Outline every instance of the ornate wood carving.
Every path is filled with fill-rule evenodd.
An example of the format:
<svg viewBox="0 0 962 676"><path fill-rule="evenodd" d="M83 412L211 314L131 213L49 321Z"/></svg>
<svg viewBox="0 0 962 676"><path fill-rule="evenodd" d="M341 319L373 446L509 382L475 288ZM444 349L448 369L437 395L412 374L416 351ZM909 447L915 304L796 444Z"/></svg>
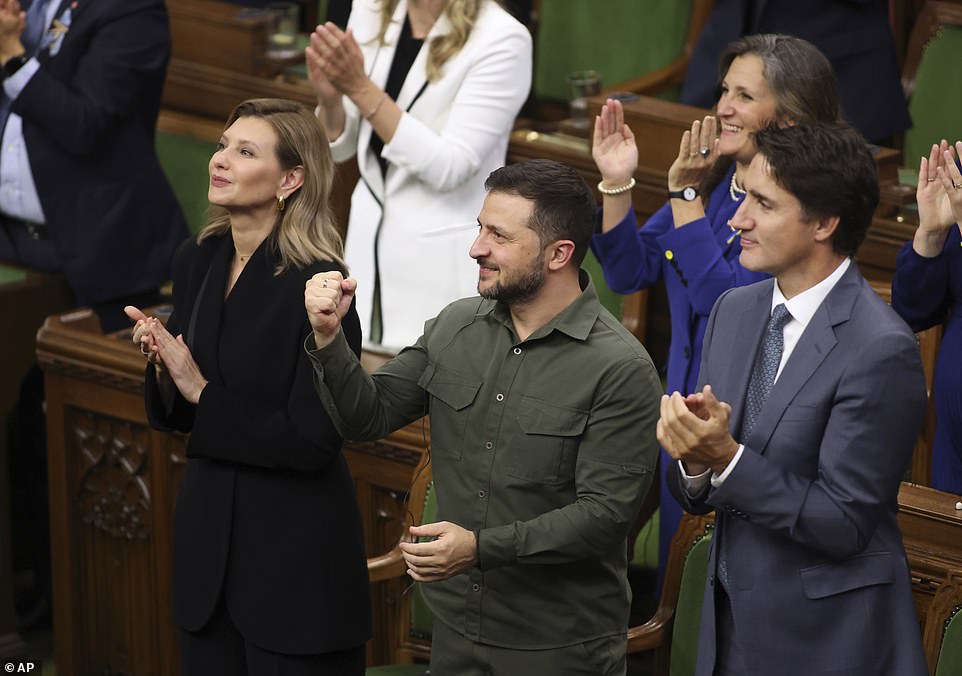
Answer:
<svg viewBox="0 0 962 676"><path fill-rule="evenodd" d="M73 411L69 418L74 420L73 435L82 459L77 500L83 522L107 533L112 537L130 540L146 540L150 533L150 518L151 500L149 488L145 479L148 463L146 430L135 428L131 423L84 411Z"/></svg>

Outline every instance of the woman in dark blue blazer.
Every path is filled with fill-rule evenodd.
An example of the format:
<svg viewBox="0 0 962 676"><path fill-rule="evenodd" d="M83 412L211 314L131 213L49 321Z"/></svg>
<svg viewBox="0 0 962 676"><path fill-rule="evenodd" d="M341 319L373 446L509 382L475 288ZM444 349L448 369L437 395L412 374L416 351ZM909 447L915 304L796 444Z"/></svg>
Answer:
<svg viewBox="0 0 962 676"><path fill-rule="evenodd" d="M362 675L365 665L364 644L371 634L368 582L360 516L340 437L314 393L311 367L301 347L311 330L302 305L305 282L320 271L345 270L329 204L334 167L325 134L312 112L291 101L264 99L244 102L235 109L211 159L208 199L213 204L206 228L179 248L174 264L173 311L166 327L130 306L126 312L137 321L133 337L148 358L146 396L148 416L154 427L189 432L186 471L179 489L174 522L173 619L181 628L182 672L185 676L219 674ZM355 353L360 353L360 324L352 308L344 331Z"/></svg>
<svg viewBox="0 0 962 676"><path fill-rule="evenodd" d="M738 232L728 225L745 194L744 176L756 151L752 138L753 132L768 125L837 120L839 112L837 87L830 63L814 46L802 39L781 35L752 35L731 43L720 63L720 94L714 114L693 122L680 140L679 153L668 171L668 202L639 229L632 208L631 193L639 152L619 102L609 99L596 119L592 153L603 179L599 185L603 200L599 231L590 244L602 267L607 284L618 293L629 294L663 280L667 290L671 320L671 336L667 368L667 391L688 394L697 390L702 341L709 314L717 298L728 288L749 284L767 276L745 270L737 261L741 250ZM664 478L669 456L661 452L661 508L659 542L660 571L665 565L670 541L680 521L681 508L669 494Z"/></svg>
<svg viewBox="0 0 962 676"><path fill-rule="evenodd" d="M916 332L944 322L945 326L934 377L933 392L936 415L936 426L932 460L932 487L962 495L962 351L962 221L962 177L948 144L944 140L940 145L933 145L929 157L921 159L917 195L920 223L913 240L905 244L899 254L892 286L892 305ZM962 141L956 141L955 149L962 158Z"/></svg>

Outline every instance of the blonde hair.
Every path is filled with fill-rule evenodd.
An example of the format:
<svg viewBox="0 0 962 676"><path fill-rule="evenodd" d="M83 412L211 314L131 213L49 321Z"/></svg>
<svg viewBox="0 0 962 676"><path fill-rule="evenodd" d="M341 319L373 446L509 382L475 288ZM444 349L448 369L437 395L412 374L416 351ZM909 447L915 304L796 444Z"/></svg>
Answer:
<svg viewBox="0 0 962 676"><path fill-rule="evenodd" d="M335 227L331 199L335 169L326 135L321 122L305 107L294 101L279 99L252 99L240 103L227 119L225 130L240 118L253 117L265 120L277 134L276 155L282 168L287 169L302 165L304 172L304 184L286 198L284 210L278 212L275 227L268 239L267 245L280 259L274 275L279 275L292 266L305 267L319 260L331 260L347 270L343 260L343 242ZM230 231L230 216L225 208L211 205L207 213L207 223L197 236L198 243L209 237L225 234Z"/></svg>
<svg viewBox="0 0 962 676"><path fill-rule="evenodd" d="M447 0L444 12L451 25L451 30L447 34L434 37L430 42L426 70L428 82L435 82L440 76L443 65L463 48L469 37L478 15L481 5L485 0ZM381 44L385 45L385 35L391 22L399 0L382 0L381 4L379 33L377 38Z"/></svg>

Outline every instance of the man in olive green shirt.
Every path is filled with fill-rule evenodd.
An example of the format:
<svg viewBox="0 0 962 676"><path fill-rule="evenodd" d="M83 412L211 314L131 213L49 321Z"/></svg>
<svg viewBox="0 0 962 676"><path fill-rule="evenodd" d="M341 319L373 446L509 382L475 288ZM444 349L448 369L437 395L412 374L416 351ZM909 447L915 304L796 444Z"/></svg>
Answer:
<svg viewBox="0 0 962 676"><path fill-rule="evenodd" d="M580 270L595 220L595 198L576 172L556 162L538 160L496 169L485 182L488 193L478 220L481 229L469 254L479 263L479 297L457 300L426 324L422 337L371 376L364 373L340 332L340 321L352 302L355 280L324 272L308 282L304 300L314 331L305 346L314 366L317 391L336 425L346 439L378 439L428 413L431 417L431 451L440 522L410 527L412 537L426 541L401 544L411 577L418 580L435 617L431 669L434 676L486 674L623 674L630 593L626 578L626 535L652 479L658 449L654 432L662 389L646 349L600 304L588 275Z"/></svg>

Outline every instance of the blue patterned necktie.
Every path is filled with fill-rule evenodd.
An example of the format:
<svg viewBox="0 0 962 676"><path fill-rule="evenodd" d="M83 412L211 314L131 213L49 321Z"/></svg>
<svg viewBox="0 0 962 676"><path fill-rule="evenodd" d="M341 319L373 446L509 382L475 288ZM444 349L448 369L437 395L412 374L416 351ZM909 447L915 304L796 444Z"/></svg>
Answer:
<svg viewBox="0 0 962 676"><path fill-rule="evenodd" d="M34 0L26 14L26 24L21 38L21 42L25 50L26 56L33 56L41 42L42 36L46 28L45 16L46 10L50 0Z"/></svg>
<svg viewBox="0 0 962 676"><path fill-rule="evenodd" d="M778 304L773 310L765 331L752 373L748 389L740 439L744 443L751 431L761 409L768 397L776 376L783 352L784 343L783 328L792 317L784 304ZM729 579L727 563L727 538L722 534L718 553L717 568L718 576L725 590L729 590Z"/></svg>
<svg viewBox="0 0 962 676"><path fill-rule="evenodd" d="M768 397L774 382L782 356L784 343L783 332L784 327L792 317L783 303L778 305L773 309L755 362L748 389L740 439L743 444L751 432L760 411Z"/></svg>

